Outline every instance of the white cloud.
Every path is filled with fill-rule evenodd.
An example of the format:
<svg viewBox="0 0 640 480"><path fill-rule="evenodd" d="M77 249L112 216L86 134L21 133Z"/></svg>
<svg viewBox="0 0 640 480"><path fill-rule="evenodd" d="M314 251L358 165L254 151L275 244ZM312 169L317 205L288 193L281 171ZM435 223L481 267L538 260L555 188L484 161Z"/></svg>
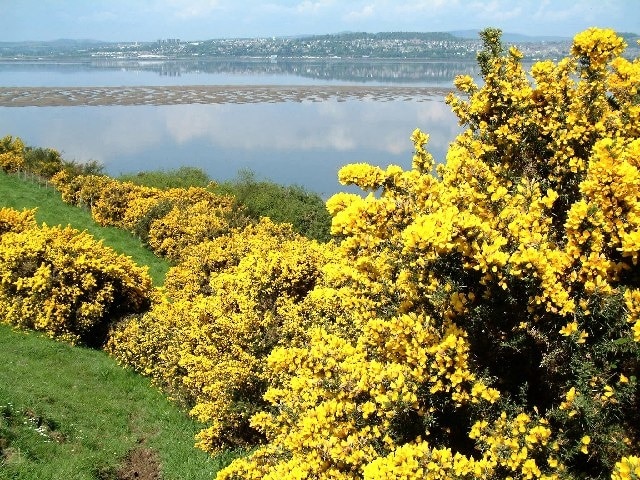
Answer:
<svg viewBox="0 0 640 480"><path fill-rule="evenodd" d="M404 152L410 155L411 147L409 139L412 129L419 125L430 130L435 146L451 141L457 131L455 119L444 102L430 102L423 104L408 105L400 102L362 102L358 101L342 103L332 101L327 102L286 105L225 105L175 106L161 110L164 126L168 135L180 144L206 138L212 145L238 151L321 151L329 149L341 152L356 152L368 149L395 155ZM415 124L408 128L406 122L393 121L401 117L412 118ZM273 122L273 118L280 113L281 121ZM292 115L281 114L282 109L289 111Z"/></svg>
<svg viewBox="0 0 640 480"><path fill-rule="evenodd" d="M309 14L317 14L321 12L326 10L334 5L336 1L330 0L318 0L314 1L306 0L301 2L295 6L295 12L306 15Z"/></svg>
<svg viewBox="0 0 640 480"><path fill-rule="evenodd" d="M598 4L591 2L578 2L562 7L547 0L542 3L533 15L534 20L541 22L554 23L570 21L575 19L588 20L597 18L603 7L604 1Z"/></svg>
<svg viewBox="0 0 640 480"><path fill-rule="evenodd" d="M461 1L458 0L416 0L412 1L394 2L384 7L401 15L414 15L418 13L427 13L434 14L447 9L456 9Z"/></svg>
<svg viewBox="0 0 640 480"><path fill-rule="evenodd" d="M187 19L209 15L215 10L220 8L221 4L220 0L167 0L166 4L170 11L171 10L174 15L182 19Z"/></svg>
<svg viewBox="0 0 640 480"><path fill-rule="evenodd" d="M358 10L350 11L343 16L344 20L350 22L356 21L360 21L372 18L376 13L376 8L374 4L367 4Z"/></svg>
<svg viewBox="0 0 640 480"><path fill-rule="evenodd" d="M51 122L49 116L45 115L43 119L38 118L30 122L30 129L36 127L35 132L42 132L37 140L37 145L50 146L62 149L62 154L66 159L84 162L90 160L101 162L120 155L133 155L150 148L162 141L163 132L153 122L149 122L153 107L137 107L124 107L128 111L125 115L118 109L106 109L102 107L65 107L72 111L77 109L78 115L67 114L63 116L65 120L60 122ZM96 129L96 125L100 125L99 134ZM118 141L109 141L115 137ZM95 139L87 142L87 138ZM135 130L135 135L130 134Z"/></svg>
<svg viewBox="0 0 640 480"><path fill-rule="evenodd" d="M478 17L485 20L489 20L498 22L502 22L518 18L523 14L522 6L516 3L514 6L514 2L505 2L498 0L493 0L489 2L475 2L469 6L470 13L475 11Z"/></svg>

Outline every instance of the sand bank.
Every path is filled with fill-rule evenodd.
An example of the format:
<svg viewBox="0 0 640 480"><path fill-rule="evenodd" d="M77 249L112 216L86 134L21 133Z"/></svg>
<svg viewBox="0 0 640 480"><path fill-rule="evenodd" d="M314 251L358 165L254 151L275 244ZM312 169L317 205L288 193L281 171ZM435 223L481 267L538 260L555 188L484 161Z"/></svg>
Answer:
<svg viewBox="0 0 640 480"><path fill-rule="evenodd" d="M87 106L209 104L275 103L284 102L319 102L329 100L345 101L354 100L395 101L399 100L414 101L427 101L442 98L452 90L441 88L419 87L357 86L235 86L146 86L124 87L0 87L0 106L7 107L46 106Z"/></svg>

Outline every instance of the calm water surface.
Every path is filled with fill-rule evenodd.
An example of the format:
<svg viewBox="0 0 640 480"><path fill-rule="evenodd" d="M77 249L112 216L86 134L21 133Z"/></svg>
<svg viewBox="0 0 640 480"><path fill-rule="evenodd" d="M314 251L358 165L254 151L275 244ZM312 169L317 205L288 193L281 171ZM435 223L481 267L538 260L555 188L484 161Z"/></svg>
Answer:
<svg viewBox="0 0 640 480"><path fill-rule="evenodd" d="M377 85L451 87L456 74L465 73L478 78L480 73L476 63L451 61L379 60L375 61L318 59L273 61L237 59L161 61L141 61L112 59L58 63L48 61L36 62L6 61L0 63L0 86L112 86L195 85Z"/></svg>
<svg viewBox="0 0 640 480"><path fill-rule="evenodd" d="M327 196L344 189L336 181L337 170L343 165L355 162L367 162L382 166L397 164L409 169L413 150L408 136L417 127L431 134L430 150L438 160L443 159L448 145L459 130L456 120L440 96L430 101L396 99L377 101L371 99L235 104L140 105L136 106L0 107L0 135L20 136L28 145L53 147L63 153L64 158L79 161L96 160L104 164L106 173L114 175L152 169L169 169L184 166L201 166L213 179L224 180L235 177L239 169L251 169L259 176L285 184L297 184ZM247 85L268 84L272 85L339 84L368 85L366 78L346 81L326 74L326 80L293 74L289 71L195 72L185 69L184 74L171 76L161 71L118 68L106 70L84 65L67 66L4 65L0 69L0 86L153 85L161 85L163 79L171 85ZM370 76L376 68L358 64L359 70ZM347 75L342 69L334 76ZM409 69L409 75L416 75L415 69ZM426 77L423 84L432 86ZM408 79L400 84L413 84Z"/></svg>

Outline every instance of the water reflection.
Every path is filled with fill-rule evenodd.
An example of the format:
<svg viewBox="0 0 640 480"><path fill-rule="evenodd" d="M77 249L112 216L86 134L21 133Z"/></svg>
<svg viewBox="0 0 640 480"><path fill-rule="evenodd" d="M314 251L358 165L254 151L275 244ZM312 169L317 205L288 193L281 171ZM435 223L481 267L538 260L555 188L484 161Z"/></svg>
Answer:
<svg viewBox="0 0 640 480"><path fill-rule="evenodd" d="M393 163L409 169L413 150L408 137L417 126L431 134L430 149L437 159L443 159L448 145L459 130L454 116L442 101L431 102L354 100L340 102L331 100L322 102L288 103L178 105L164 106L50 107L0 108L0 132L22 137L29 145L48 146L61 150L65 158L81 161L92 159L103 163L107 172L113 175L157 168L169 169L184 165L201 167L214 178L221 180L233 178L239 169L250 168L260 176L285 184L296 183L327 196L343 189L336 181L337 170L344 164L363 161L383 166Z"/></svg>
<svg viewBox="0 0 640 480"><path fill-rule="evenodd" d="M111 59L107 60L89 60L72 63L28 62L0 62L0 86L121 86L144 85L329 85L342 84L451 87L456 74L468 74L478 78L480 68L473 62L435 62L412 60L316 59L271 61L264 59L211 59L144 61Z"/></svg>
<svg viewBox="0 0 640 480"><path fill-rule="evenodd" d="M388 60L330 59L285 60L269 61L258 59L251 60L241 59L223 59L167 61L155 62L111 60L93 62L92 66L99 68L119 68L134 72L139 71L154 72L161 76L178 77L195 73L219 75L224 74L237 77L254 76L258 75L269 77L298 77L323 82L333 82L338 81L343 83L404 85L451 86L456 75L463 73L478 77L481 72L476 62L400 60Z"/></svg>

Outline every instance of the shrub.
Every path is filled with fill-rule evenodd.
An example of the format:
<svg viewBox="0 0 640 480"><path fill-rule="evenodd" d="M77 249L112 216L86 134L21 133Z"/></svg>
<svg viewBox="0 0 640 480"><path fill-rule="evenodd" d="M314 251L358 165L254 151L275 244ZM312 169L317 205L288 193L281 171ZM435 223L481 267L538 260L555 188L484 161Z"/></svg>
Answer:
<svg viewBox="0 0 640 480"><path fill-rule="evenodd" d="M134 200L129 204L124 221L125 224L132 233L142 240L145 245L149 246L149 232L153 222L166 216L174 207L172 200L157 198L140 198Z"/></svg>
<svg viewBox="0 0 640 480"><path fill-rule="evenodd" d="M214 453L223 447L254 445L262 436L248 425L249 418L263 406L265 358L275 346L290 343L304 334L305 325L298 322L297 309L309 290L313 288L326 259L326 247L293 233L291 226L274 224L265 218L260 223L190 248L182 263L169 271L166 291L168 298L143 316L133 317L116 328L111 336L107 349L121 361L154 378L155 382L170 392L171 396L188 404L193 415L209 426L198 435L198 446Z"/></svg>
<svg viewBox="0 0 640 480"><path fill-rule="evenodd" d="M452 95L446 99L466 129L451 145L446 164L436 167L425 147L429 137L417 129L411 137L416 148L411 171L358 164L344 167L338 175L341 181L374 193L364 197L339 193L327 202L333 217L332 230L340 239L341 260L327 265L325 281L341 292L339 313L352 306L357 312L352 329L313 327L303 344L275 348L268 358L266 408L252 418L251 425L266 436L267 442L217 475L219 479L336 478L398 479L403 478L632 478L640 451L640 391L637 380L640 369L640 278L637 265L640 248L640 95L640 61L621 58L625 43L610 30L590 29L574 37L572 56L557 63L540 61L531 68L531 81L520 64L522 56L515 47L503 52L499 30L489 29L481 34L486 48L479 57L485 85L477 87L469 76L458 77L454 83L466 99Z"/></svg>
<svg viewBox="0 0 640 480"><path fill-rule="evenodd" d="M153 198L157 194L155 190L150 188L138 186L129 182L122 183L112 179L108 179L108 181L101 190L98 198L91 208L92 216L97 223L104 226L115 226L121 228L125 228L125 218L130 205L134 199L145 198Z"/></svg>
<svg viewBox="0 0 640 480"><path fill-rule="evenodd" d="M166 190L151 189L147 195L134 197L130 201L123 220L123 226L134 233L158 254L173 259L179 258L183 249L189 246L228 232L231 227L232 215L238 216L242 214L234 210L234 204L231 197L213 194L205 189L197 187L188 188L173 188Z"/></svg>
<svg viewBox="0 0 640 480"><path fill-rule="evenodd" d="M5 172L16 172L23 169L25 164L24 154L25 152L25 146L20 138L14 138L11 136L4 136L0 141L0 167Z"/></svg>
<svg viewBox="0 0 640 480"><path fill-rule="evenodd" d="M173 207L164 215L151 222L148 233L148 243L152 250L158 254L173 260L179 260L188 247L213 239L230 231L229 215L233 213L233 200L229 197L216 195L202 189L191 188L189 189L176 189L172 191L175 196L171 200ZM168 194L165 198L172 198Z"/></svg>
<svg viewBox="0 0 640 480"><path fill-rule="evenodd" d="M81 175L98 175L102 173L103 166L95 160L83 163L65 160L61 156L55 149L26 146L20 138L9 136L0 139L0 168L9 173L20 171L26 171L32 174L48 179L61 172L72 178Z"/></svg>
<svg viewBox="0 0 640 480"><path fill-rule="evenodd" d="M123 182L130 182L138 185L160 189L179 188L199 187L203 188L207 187L211 184L211 180L207 174L200 168L184 166L176 169L165 171L161 170L155 171L145 171L134 174L120 175L117 180Z"/></svg>
<svg viewBox="0 0 640 480"><path fill-rule="evenodd" d="M26 147L25 150L24 161L25 169L34 174L47 179L51 177L63 169L63 162L60 153L55 150L47 148L38 148Z"/></svg>
<svg viewBox="0 0 640 480"><path fill-rule="evenodd" d="M49 335L74 343L99 346L104 342L110 322L127 314L144 311L149 307L152 289L151 280L145 270L135 265L129 258L116 254L86 233L67 228L45 226L4 233L0 238L0 317L4 323L42 331Z"/></svg>
<svg viewBox="0 0 640 480"><path fill-rule="evenodd" d="M95 221L104 226L115 226L134 233L157 254L176 261L185 248L228 232L233 226L246 224L243 210L238 209L231 197L212 193L206 189L198 187L161 189L139 185L129 182L121 182L102 175L87 175L71 176L64 170L53 176L52 183L61 193L63 201L75 205L83 205L89 207Z"/></svg>
<svg viewBox="0 0 640 480"><path fill-rule="evenodd" d="M252 171L241 171L236 180L223 183L216 187L215 191L233 195L239 204L244 207L247 215L253 219L258 220L263 217L268 217L277 222L291 224L297 232L310 238L325 242L330 239L329 229L331 220L321 197L298 186L285 186L267 181L258 181Z"/></svg>
<svg viewBox="0 0 640 480"><path fill-rule="evenodd" d="M4 234L10 232L18 233L30 229L35 228L37 225L35 218L36 209L29 210L25 209L21 212L18 211L11 208L0 208L0 238Z"/></svg>
<svg viewBox="0 0 640 480"><path fill-rule="evenodd" d="M90 160L82 162L71 160L62 160L63 169L67 174L71 176L88 175L103 175L104 165L98 161L94 160Z"/></svg>

